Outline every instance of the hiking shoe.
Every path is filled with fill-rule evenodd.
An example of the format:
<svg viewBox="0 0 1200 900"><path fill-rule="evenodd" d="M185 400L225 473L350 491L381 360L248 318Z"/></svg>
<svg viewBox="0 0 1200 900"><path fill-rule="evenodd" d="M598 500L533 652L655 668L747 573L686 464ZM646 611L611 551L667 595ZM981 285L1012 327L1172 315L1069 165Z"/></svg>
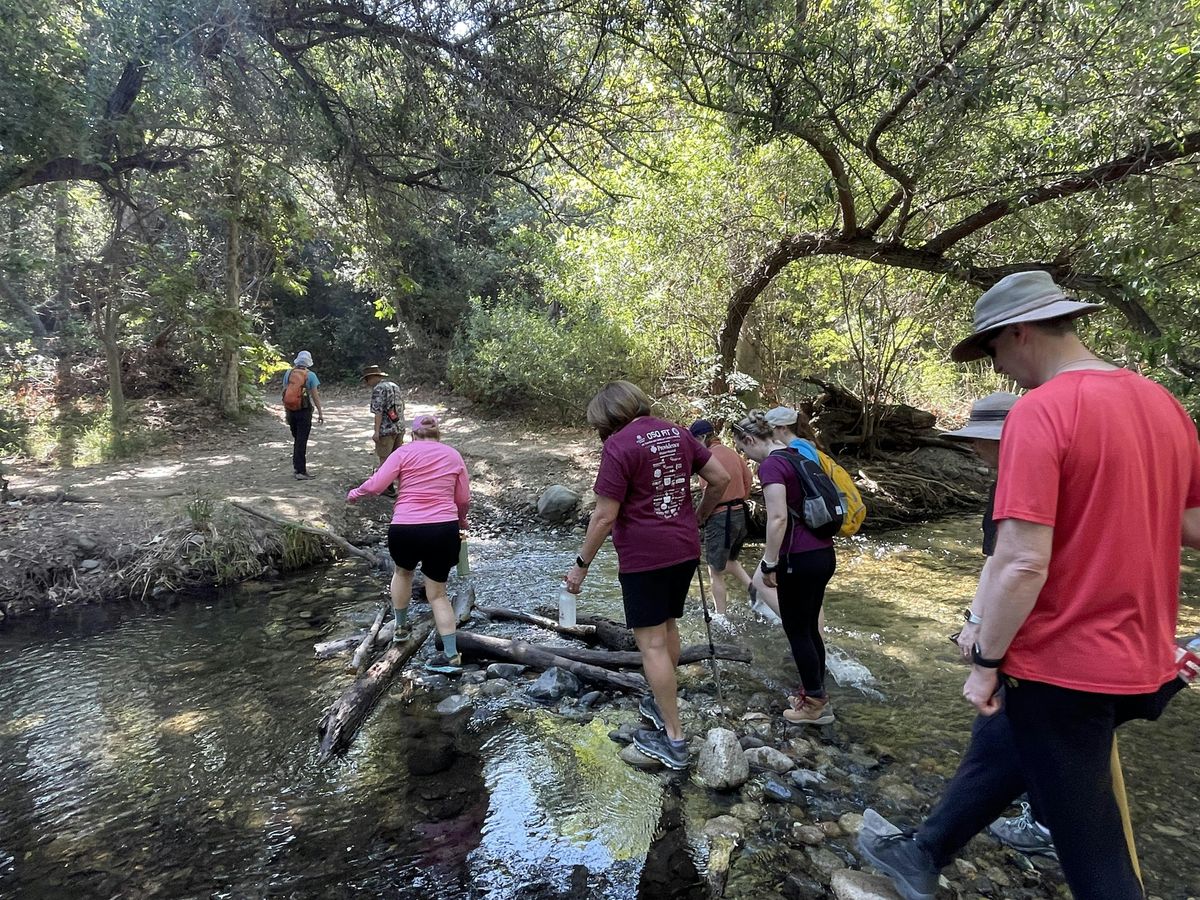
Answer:
<svg viewBox="0 0 1200 900"><path fill-rule="evenodd" d="M883 834L863 827L858 836L858 849L863 858L891 879L896 890L906 900L934 900L940 872L911 835L901 833Z"/></svg>
<svg viewBox="0 0 1200 900"><path fill-rule="evenodd" d="M410 640L412 636L412 627L411 623L407 622L403 625L398 625L395 629L392 640L392 644L397 644L404 643Z"/></svg>
<svg viewBox="0 0 1200 900"><path fill-rule="evenodd" d="M640 729L635 732L633 739L633 746L642 754L658 761L670 768L676 770L685 770L689 764L689 752L686 746L676 748L663 730Z"/></svg>
<svg viewBox="0 0 1200 900"><path fill-rule="evenodd" d="M835 719L832 707L827 698L818 698L810 696L804 696L800 698L799 708L794 707L784 710L783 717L789 722L795 724L828 725L833 723Z"/></svg>
<svg viewBox="0 0 1200 900"><path fill-rule="evenodd" d="M652 695L645 695L640 699L638 710L640 715L645 719L653 724L655 728L661 731L665 731L666 724L663 716L655 700Z"/></svg>
<svg viewBox="0 0 1200 900"><path fill-rule="evenodd" d="M1057 859L1057 853L1050 833L1039 825L1034 817L1029 803L1021 802L1021 815L1009 818L999 817L988 826L987 831L1002 844L1030 856L1044 856Z"/></svg>
<svg viewBox="0 0 1200 900"><path fill-rule="evenodd" d="M306 480L311 480L313 476L312 476L307 473L302 473L298 472L294 474L294 479L299 481Z"/></svg>
<svg viewBox="0 0 1200 900"><path fill-rule="evenodd" d="M462 671L462 657L460 653L452 657L447 657L443 652L439 651L431 657L424 667L427 671L448 674L456 674Z"/></svg>

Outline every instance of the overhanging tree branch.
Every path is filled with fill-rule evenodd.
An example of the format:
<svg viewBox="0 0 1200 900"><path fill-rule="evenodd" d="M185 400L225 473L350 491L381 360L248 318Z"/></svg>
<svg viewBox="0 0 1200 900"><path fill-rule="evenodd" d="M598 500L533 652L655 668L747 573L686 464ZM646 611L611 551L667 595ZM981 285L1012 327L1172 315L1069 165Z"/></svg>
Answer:
<svg viewBox="0 0 1200 900"><path fill-rule="evenodd" d="M1040 204L1099 188L1104 185L1156 169L1196 153L1200 151L1200 131L1193 131L1177 139L1162 142L1121 158L1038 187L993 202L947 228L924 244L923 249L934 254L942 253L966 237L1007 216Z"/></svg>

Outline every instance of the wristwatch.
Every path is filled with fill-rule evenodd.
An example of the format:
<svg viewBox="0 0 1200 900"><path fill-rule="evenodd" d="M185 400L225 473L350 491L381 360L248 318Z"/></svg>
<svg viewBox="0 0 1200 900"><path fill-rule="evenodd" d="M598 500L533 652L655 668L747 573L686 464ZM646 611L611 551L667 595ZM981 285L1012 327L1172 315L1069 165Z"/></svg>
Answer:
<svg viewBox="0 0 1200 900"><path fill-rule="evenodd" d="M992 659L982 656L979 644L977 642L972 645L971 659L973 664L984 668L995 669L999 668L1003 661L1003 657Z"/></svg>
<svg viewBox="0 0 1200 900"><path fill-rule="evenodd" d="M974 625L978 625L982 623L982 618L976 614L968 607L964 612L964 620L968 623Z"/></svg>
<svg viewBox="0 0 1200 900"><path fill-rule="evenodd" d="M587 569L591 563L584 561L581 555L577 555L575 561L575 565L580 568Z"/></svg>
<svg viewBox="0 0 1200 900"><path fill-rule="evenodd" d="M768 564L765 559L760 562L760 568L763 574L771 574L777 572L780 567L780 563L777 559L776 563Z"/></svg>

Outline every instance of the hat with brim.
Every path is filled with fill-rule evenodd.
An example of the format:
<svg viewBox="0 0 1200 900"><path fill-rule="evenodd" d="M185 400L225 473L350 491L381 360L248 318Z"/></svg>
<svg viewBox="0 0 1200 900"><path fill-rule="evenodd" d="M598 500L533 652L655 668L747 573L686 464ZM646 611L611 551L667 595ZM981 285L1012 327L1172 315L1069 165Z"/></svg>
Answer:
<svg viewBox="0 0 1200 900"><path fill-rule="evenodd" d="M1018 399L1017 395L1007 392L995 392L973 402L968 422L961 428L953 431L944 432L941 437L962 440L980 439L997 441L1001 439L1002 431L1007 414Z"/></svg>
<svg viewBox="0 0 1200 900"><path fill-rule="evenodd" d="M794 425L797 421L798 417L796 409L780 406L771 409L765 414L765 418L769 425L776 427Z"/></svg>
<svg viewBox="0 0 1200 900"><path fill-rule="evenodd" d="M388 377L388 373L384 371L377 365L371 365L373 366L368 366L362 375L362 380L365 381L372 377L377 377L384 378Z"/></svg>
<svg viewBox="0 0 1200 900"><path fill-rule="evenodd" d="M1040 321L1057 318L1082 316L1103 308L1100 304L1086 303L1067 299L1049 273L1042 271L1027 271L1006 276L986 291L975 304L972 334L954 345L950 354L952 361L963 362L981 358L987 355L982 345L998 330L1012 324Z"/></svg>

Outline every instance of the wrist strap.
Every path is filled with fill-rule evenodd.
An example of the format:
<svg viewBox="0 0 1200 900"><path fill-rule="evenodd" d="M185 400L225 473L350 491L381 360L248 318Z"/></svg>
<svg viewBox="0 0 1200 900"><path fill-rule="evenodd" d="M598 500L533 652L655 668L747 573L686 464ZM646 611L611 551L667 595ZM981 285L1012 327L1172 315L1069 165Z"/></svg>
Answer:
<svg viewBox="0 0 1200 900"><path fill-rule="evenodd" d="M590 566L589 562L584 561L581 555L577 555L575 561L575 565L580 568L586 569Z"/></svg>
<svg viewBox="0 0 1200 900"><path fill-rule="evenodd" d="M964 620L968 623L974 625L978 625L982 623L982 618L976 614L969 608L964 611Z"/></svg>

